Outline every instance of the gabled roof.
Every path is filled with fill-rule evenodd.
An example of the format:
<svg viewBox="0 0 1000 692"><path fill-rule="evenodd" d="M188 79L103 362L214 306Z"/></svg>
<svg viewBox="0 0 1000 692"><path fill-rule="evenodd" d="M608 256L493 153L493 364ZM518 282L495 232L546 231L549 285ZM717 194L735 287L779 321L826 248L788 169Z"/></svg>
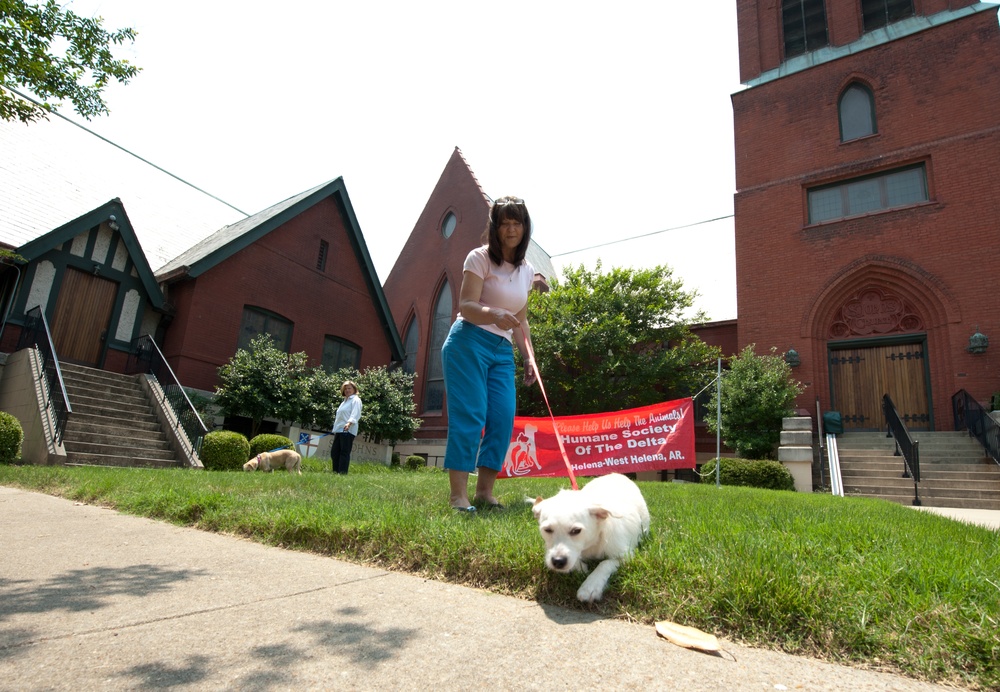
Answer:
<svg viewBox="0 0 1000 692"><path fill-rule="evenodd" d="M160 280L171 281L180 276L196 277L238 252L323 199L341 190L346 198L346 192L341 178L337 178L291 197L270 207L222 228L201 240L162 266L156 273Z"/></svg>
<svg viewBox="0 0 1000 692"><path fill-rule="evenodd" d="M28 125L0 120L0 242L17 248L100 207L116 197L129 211L136 239L145 251L148 264L154 268L161 266L182 251L222 226L244 218L246 214L200 190L56 114Z"/></svg>
<svg viewBox="0 0 1000 692"><path fill-rule="evenodd" d="M124 243L133 262L136 273L142 284L149 301L155 309L162 309L164 305L163 294L151 270L137 238L131 222L120 200L114 199L87 213L17 248L17 253L30 262L56 247L71 240L80 234L108 220L113 216L118 227L117 231Z"/></svg>
<svg viewBox="0 0 1000 692"><path fill-rule="evenodd" d="M396 360L402 360L404 352L401 341L386 300L342 177L338 177L287 199L244 219L224 227L194 245L163 266L156 274L157 281L167 283L197 277L323 200L332 197L342 214L351 244L364 275L367 289L372 298Z"/></svg>

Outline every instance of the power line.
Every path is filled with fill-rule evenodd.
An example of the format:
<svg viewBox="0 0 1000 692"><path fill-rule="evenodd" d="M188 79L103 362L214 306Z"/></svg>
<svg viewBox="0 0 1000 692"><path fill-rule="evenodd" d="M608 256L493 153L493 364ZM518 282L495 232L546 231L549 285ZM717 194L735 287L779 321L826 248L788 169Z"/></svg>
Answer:
<svg viewBox="0 0 1000 692"><path fill-rule="evenodd" d="M208 196L226 206L248 217L250 214L174 174L142 157L73 120L54 110L48 112L96 137L127 154L203 194ZM34 99L10 87L4 86L7 90L36 105L42 107L43 105Z"/></svg>
<svg viewBox="0 0 1000 692"><path fill-rule="evenodd" d="M660 234L667 232L691 227L729 218L733 218L734 214L727 215L695 222L635 236L611 241L575 250L550 255L551 258L574 254L606 246L625 242Z"/></svg>

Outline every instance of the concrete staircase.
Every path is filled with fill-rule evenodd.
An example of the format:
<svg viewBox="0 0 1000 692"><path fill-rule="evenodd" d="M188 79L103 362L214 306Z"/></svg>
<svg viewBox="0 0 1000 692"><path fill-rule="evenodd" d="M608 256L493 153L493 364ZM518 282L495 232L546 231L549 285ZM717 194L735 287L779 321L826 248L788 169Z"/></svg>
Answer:
<svg viewBox="0 0 1000 692"><path fill-rule="evenodd" d="M918 486L920 501L924 506L1000 510L1000 466L985 455L982 446L965 432L916 432L911 435L919 444L921 481ZM902 457L893 455L895 442L883 433L862 432L838 435L838 444L842 477L846 495L873 497L910 505L914 497L914 479L902 477L904 467Z"/></svg>
<svg viewBox="0 0 1000 692"><path fill-rule="evenodd" d="M60 364L72 411L68 418L64 434L64 444L66 451L66 465L87 465L167 468L184 467L172 449L149 400L142 387L134 377L72 364Z"/></svg>

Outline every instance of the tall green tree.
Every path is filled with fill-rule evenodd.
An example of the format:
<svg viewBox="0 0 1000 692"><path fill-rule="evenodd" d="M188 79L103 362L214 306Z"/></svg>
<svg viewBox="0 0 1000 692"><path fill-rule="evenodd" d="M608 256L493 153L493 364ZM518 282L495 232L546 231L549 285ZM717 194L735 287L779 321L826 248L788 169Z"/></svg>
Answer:
<svg viewBox="0 0 1000 692"><path fill-rule="evenodd" d="M773 347L768 355L756 355L754 344L750 344L736 357L730 360L728 370L723 374L718 393L713 387L705 421L713 433L720 429L717 420L721 420L721 437L726 446L736 450L741 457L748 459L772 459L780 437L783 418L792 415L796 398L803 390L802 385L793 378L791 368Z"/></svg>
<svg viewBox="0 0 1000 692"><path fill-rule="evenodd" d="M64 9L54 0L38 4L21 0L0 0L0 87L0 118L30 123L61 106L63 100L69 100L78 114L88 118L109 112L101 93L112 79L125 85L139 73L139 68L122 59L115 59L111 47L134 41L137 32L130 28L108 31L102 27L102 18L86 18ZM11 93L7 89L28 91L39 103L31 103Z"/></svg>
<svg viewBox="0 0 1000 692"><path fill-rule="evenodd" d="M684 291L682 281L674 278L671 268L662 265L647 269L615 268L605 272L599 262L594 270L567 268L546 294L531 293L528 314L536 359L554 415L574 415L627 409L693 395L713 377L720 349L706 344L690 332L689 324L705 321L702 312L685 318L684 313L692 307L696 293ZM542 416L547 414L539 387L525 388L518 377L520 415Z"/></svg>
<svg viewBox="0 0 1000 692"><path fill-rule="evenodd" d="M304 412L309 382L307 359L305 352L290 355L278 348L268 334L262 334L252 340L247 349L239 349L226 365L219 368L220 384L215 391L215 403L226 415L248 417L251 421L251 439L259 433L260 425L264 418L275 418L291 422L298 421Z"/></svg>

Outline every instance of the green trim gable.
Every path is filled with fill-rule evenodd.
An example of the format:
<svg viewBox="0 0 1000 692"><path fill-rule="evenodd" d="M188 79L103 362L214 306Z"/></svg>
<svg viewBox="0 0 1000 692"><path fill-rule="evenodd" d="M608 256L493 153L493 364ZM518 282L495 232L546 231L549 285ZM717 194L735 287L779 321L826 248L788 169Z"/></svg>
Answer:
<svg viewBox="0 0 1000 692"><path fill-rule="evenodd" d="M372 299L391 349L394 361L401 362L404 356L402 343L390 311L342 177L333 180L301 193L260 212L223 228L186 251L160 269L157 274L161 281L169 283L197 277L221 263L325 199L332 198L343 218L355 256L363 270L366 286Z"/></svg>
<svg viewBox="0 0 1000 692"><path fill-rule="evenodd" d="M124 244L137 276L151 305L158 310L162 310L165 304L164 297L138 241L134 229L121 201L117 198L27 243L15 251L21 255L30 263L50 251L109 220L113 215L118 226L117 233Z"/></svg>

